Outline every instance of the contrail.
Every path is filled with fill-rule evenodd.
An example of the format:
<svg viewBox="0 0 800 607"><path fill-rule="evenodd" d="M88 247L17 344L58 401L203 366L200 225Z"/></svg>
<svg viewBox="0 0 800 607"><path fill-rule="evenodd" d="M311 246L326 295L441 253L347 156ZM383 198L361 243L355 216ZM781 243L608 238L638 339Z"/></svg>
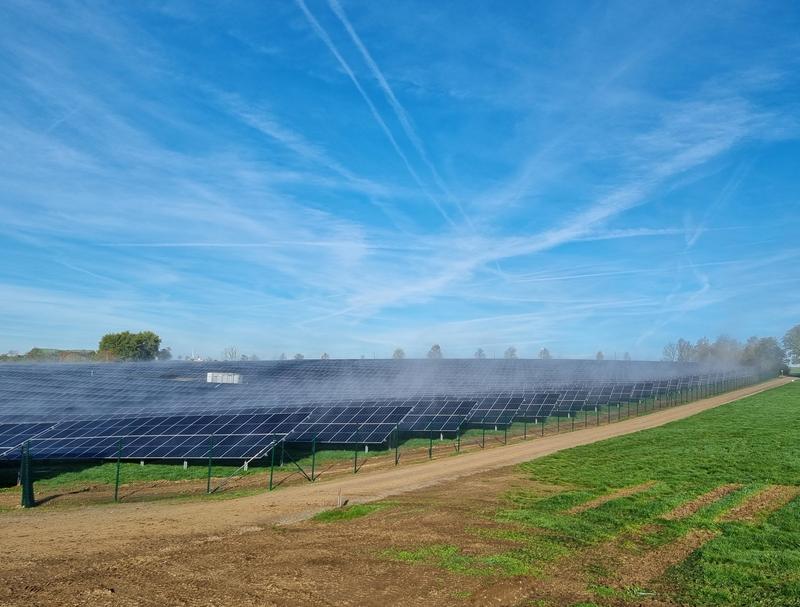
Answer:
<svg viewBox="0 0 800 607"><path fill-rule="evenodd" d="M471 222L459 202L452 194L428 156L427 152L410 119L408 113L396 97L380 69L356 32L346 15L338 0L328 0L329 6L339 19L345 28L382 89L389 103L393 109L406 135L431 173L437 186L454 203L465 220L472 226Z"/></svg>
<svg viewBox="0 0 800 607"><path fill-rule="evenodd" d="M401 159L412 177L428 199L432 202L441 215L451 226L456 227L456 225L435 197L430 194L419 176L410 163L372 101L363 88L349 65L340 53L327 33L310 11L303 0L296 0L297 5L301 9L312 28L332 53L348 76L368 106L374 118L388 139L395 151Z"/></svg>

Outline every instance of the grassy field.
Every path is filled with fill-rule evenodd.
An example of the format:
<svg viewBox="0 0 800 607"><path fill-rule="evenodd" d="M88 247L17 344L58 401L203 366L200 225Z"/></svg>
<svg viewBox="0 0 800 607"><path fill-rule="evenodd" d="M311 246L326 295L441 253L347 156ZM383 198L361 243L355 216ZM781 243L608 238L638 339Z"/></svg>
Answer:
<svg viewBox="0 0 800 607"><path fill-rule="evenodd" d="M537 483L556 487L553 491L517 490L493 516L498 528L476 531L509 540L517 547L494 555L468 556L456 545L421 546L418 550L387 550L385 558L437 566L469 575L491 574L549 576L561 570L592 596L581 605L634 604L656 594L676 604L755 607L800 605L800 503L794 486L800 485L800 383L791 384L658 428L562 452L522 465L522 472ZM719 493L678 517L666 514L716 489ZM785 496L771 504L766 488ZM652 567L656 577L650 578L640 568ZM630 496L614 493L624 489L631 491Z"/></svg>

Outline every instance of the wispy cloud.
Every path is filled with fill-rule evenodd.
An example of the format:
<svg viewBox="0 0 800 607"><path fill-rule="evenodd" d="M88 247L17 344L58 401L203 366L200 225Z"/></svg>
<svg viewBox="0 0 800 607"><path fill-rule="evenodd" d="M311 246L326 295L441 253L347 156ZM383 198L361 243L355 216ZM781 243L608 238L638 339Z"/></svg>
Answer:
<svg viewBox="0 0 800 607"><path fill-rule="evenodd" d="M349 78L368 107L372 116L401 160L406 169L425 196L436 208L445 221L452 226L456 225L453 220L441 204L436 196L432 195L420 177L399 145L396 139L350 66L341 54L326 31L309 10L304 0L296 0L297 4L302 11L312 28L336 59L339 64Z"/></svg>

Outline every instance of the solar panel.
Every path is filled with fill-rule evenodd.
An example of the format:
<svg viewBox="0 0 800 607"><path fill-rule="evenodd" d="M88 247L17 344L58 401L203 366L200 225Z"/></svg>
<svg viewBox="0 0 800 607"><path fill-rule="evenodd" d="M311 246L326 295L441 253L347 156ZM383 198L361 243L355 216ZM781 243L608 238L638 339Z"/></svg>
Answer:
<svg viewBox="0 0 800 607"><path fill-rule="evenodd" d="M400 429L404 431L421 432L457 432L475 405L477 401L456 399L431 399L419 401L415 404L400 424Z"/></svg>
<svg viewBox="0 0 800 607"><path fill-rule="evenodd" d="M478 424L482 426L487 426L491 425L504 426L511 424L524 398L521 396L514 396L508 393L487 396L478 401L477 405L473 408L468 419L471 424Z"/></svg>
<svg viewBox="0 0 800 607"><path fill-rule="evenodd" d="M123 458L145 459L184 459L207 458L210 451L215 459L245 459L257 456L287 433L306 417L307 413L264 413L258 414L198 415L122 418L63 422L42 433L30 442L32 457L43 459L90 459L115 457L119 452Z"/></svg>
<svg viewBox="0 0 800 607"><path fill-rule="evenodd" d="M0 423L0 456L2 456L7 452L21 446L23 442L40 434L49 429L53 425L50 423Z"/></svg>
<svg viewBox="0 0 800 607"><path fill-rule="evenodd" d="M314 440L318 443L341 444L380 444L386 441L388 437L411 410L412 406L398 405L360 405L356 406L317 408L286 437L288 442L310 443Z"/></svg>

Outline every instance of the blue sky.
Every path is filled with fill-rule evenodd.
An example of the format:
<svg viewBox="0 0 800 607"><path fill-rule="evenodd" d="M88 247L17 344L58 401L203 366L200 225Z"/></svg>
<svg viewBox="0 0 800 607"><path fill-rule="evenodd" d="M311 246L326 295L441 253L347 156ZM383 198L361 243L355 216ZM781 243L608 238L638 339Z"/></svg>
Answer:
<svg viewBox="0 0 800 607"><path fill-rule="evenodd" d="M396 346L417 357L438 341L446 356L470 356L478 346L499 356L511 344L527 357L547 346L557 356L586 357L597 351L657 359L664 344L678 337L779 335L800 320L800 9L792 2L482 2L365 2L310 0L275 2L38 2L7 0L0 5L0 298L0 350L94 346L107 330L154 329L175 352L219 356L226 345L265 357L300 351L309 356L388 356Z"/></svg>

